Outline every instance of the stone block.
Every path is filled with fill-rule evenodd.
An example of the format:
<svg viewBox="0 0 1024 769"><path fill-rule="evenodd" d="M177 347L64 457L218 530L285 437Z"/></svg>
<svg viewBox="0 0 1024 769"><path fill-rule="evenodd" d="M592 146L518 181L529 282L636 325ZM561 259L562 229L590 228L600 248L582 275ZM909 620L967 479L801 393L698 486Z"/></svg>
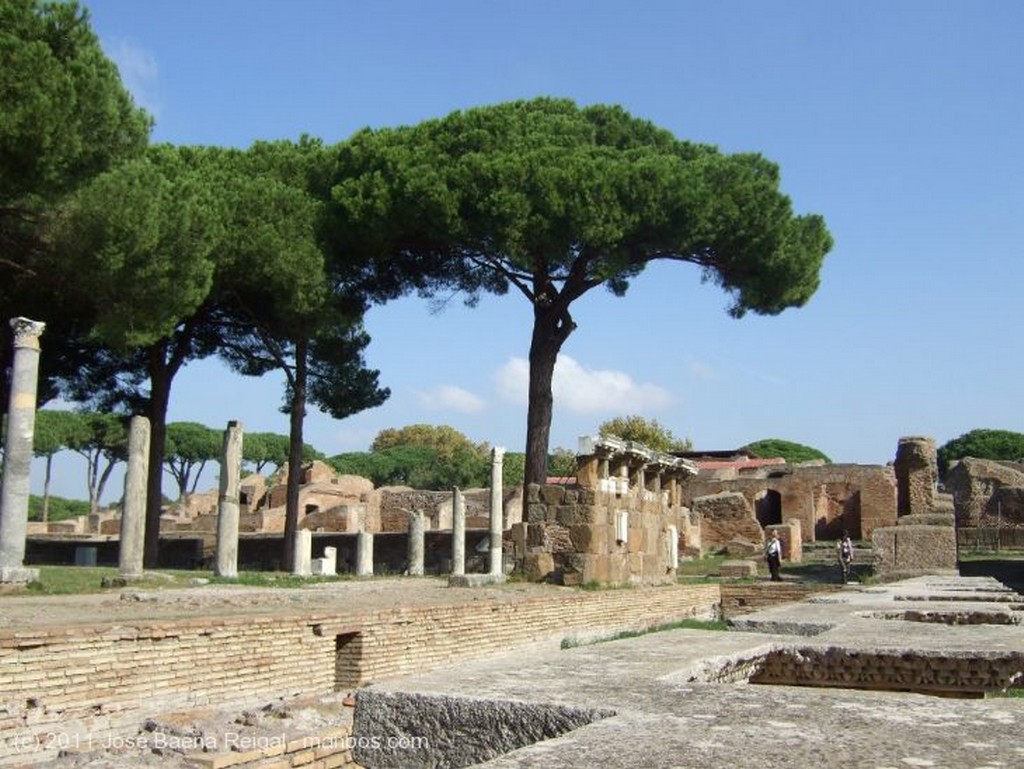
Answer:
<svg viewBox="0 0 1024 769"><path fill-rule="evenodd" d="M555 509L555 520L560 524L571 527L577 525L590 523L589 509L575 505L558 505Z"/></svg>
<svg viewBox="0 0 1024 769"><path fill-rule="evenodd" d="M563 504L565 492L564 486L546 485L539 487L539 493L540 501L547 505L559 505Z"/></svg>
<svg viewBox="0 0 1024 769"><path fill-rule="evenodd" d="M555 566L552 554L548 553L530 553L525 556L523 562L523 572L526 579L532 582L542 581L548 578L553 571Z"/></svg>
<svg viewBox="0 0 1024 769"><path fill-rule="evenodd" d="M897 527L880 527L874 529L872 535L872 543L875 556L875 570L883 575L895 569L896 543L896 535Z"/></svg>
<svg viewBox="0 0 1024 769"><path fill-rule="evenodd" d="M955 570L957 566L957 558L955 529L951 526L901 526L896 527L895 569L899 572L941 571Z"/></svg>
<svg viewBox="0 0 1024 769"><path fill-rule="evenodd" d="M627 583L629 581L628 576L628 569L626 561L626 556L619 554L613 554L608 556L608 567L609 583L614 585Z"/></svg>
<svg viewBox="0 0 1024 769"><path fill-rule="evenodd" d="M643 570L644 556L642 552L630 552L626 558L627 581L632 582L640 582L643 578Z"/></svg>
<svg viewBox="0 0 1024 769"><path fill-rule="evenodd" d="M507 577L503 574L465 574L463 575L450 575L448 581L449 587L482 587L495 584L505 584Z"/></svg>
<svg viewBox="0 0 1024 769"><path fill-rule="evenodd" d="M546 543L545 533L546 527L544 523L530 523L526 525L527 532L526 535L526 544L528 548L540 547L544 547Z"/></svg>
<svg viewBox="0 0 1024 769"><path fill-rule="evenodd" d="M743 578L756 577L758 573L758 565L756 561L752 560L729 560L722 563L719 569L719 576L725 578Z"/></svg>
<svg viewBox="0 0 1024 769"><path fill-rule="evenodd" d="M526 508L526 521L531 524L536 523L541 523L546 520L547 512L547 508L545 505L534 502L528 504Z"/></svg>
<svg viewBox="0 0 1024 769"><path fill-rule="evenodd" d="M597 488L599 476L600 461L597 457L591 456L580 458L577 464L577 483L581 486L587 488Z"/></svg>
<svg viewBox="0 0 1024 769"><path fill-rule="evenodd" d="M608 555L598 555L587 555L584 557L583 572L583 577L584 583L595 582L602 585L614 584L611 579L610 559Z"/></svg>
<svg viewBox="0 0 1024 769"><path fill-rule="evenodd" d="M586 525L569 526L570 539L576 552L594 554L607 552L607 527Z"/></svg>
<svg viewBox="0 0 1024 769"><path fill-rule="evenodd" d="M526 553L527 549L527 524L521 523L517 523L512 525L510 529L514 553L519 557Z"/></svg>

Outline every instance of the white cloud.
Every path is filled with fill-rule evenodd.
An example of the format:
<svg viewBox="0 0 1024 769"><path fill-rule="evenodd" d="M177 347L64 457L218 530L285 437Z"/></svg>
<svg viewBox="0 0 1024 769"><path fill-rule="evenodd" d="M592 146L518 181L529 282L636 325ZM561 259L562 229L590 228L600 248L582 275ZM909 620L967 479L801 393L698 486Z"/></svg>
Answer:
<svg viewBox="0 0 1024 769"><path fill-rule="evenodd" d="M610 370L588 370L567 355L558 355L552 385L553 395L557 406L577 413L634 412L667 407L673 398L668 390L656 385L636 383L627 373ZM524 359L511 358L496 374L498 392L505 400L521 405L527 404L528 393L529 363Z"/></svg>
<svg viewBox="0 0 1024 769"><path fill-rule="evenodd" d="M156 58L147 51L123 39L117 39L112 42L107 51L109 57L117 65L123 83L133 97L136 104L145 109L154 117L158 117L161 110L161 105L157 93L158 69Z"/></svg>
<svg viewBox="0 0 1024 769"><path fill-rule="evenodd" d="M486 404L483 399L470 392L458 387L450 385L440 385L431 391L418 393L421 404L427 408L435 410L450 410L467 414L476 414L484 410Z"/></svg>

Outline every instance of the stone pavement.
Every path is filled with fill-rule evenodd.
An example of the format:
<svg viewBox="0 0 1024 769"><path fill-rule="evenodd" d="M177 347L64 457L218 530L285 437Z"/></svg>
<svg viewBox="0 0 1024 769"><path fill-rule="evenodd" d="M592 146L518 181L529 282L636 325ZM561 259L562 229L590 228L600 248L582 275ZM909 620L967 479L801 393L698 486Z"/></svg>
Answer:
<svg viewBox="0 0 1024 769"><path fill-rule="evenodd" d="M838 648L866 659L878 654L919 660L928 654L1011 659L1019 676L1024 669L1023 599L988 578L930 578L870 587L853 586L740 618L741 631L673 630L562 650L551 644L513 650L504 655L380 684L359 691L355 717L355 738L397 745L393 750L356 749L356 760L368 766L480 765L493 769L537 767L657 767L800 769L804 767L870 767L874 769L917 767L1024 767L1024 698L959 699L888 691L809 687L706 682L720 669L743 670L743 662L792 646L825 652ZM494 744L509 748L537 738L537 732L558 735L499 755ZM533 734L517 736L517 724L534 725Z"/></svg>

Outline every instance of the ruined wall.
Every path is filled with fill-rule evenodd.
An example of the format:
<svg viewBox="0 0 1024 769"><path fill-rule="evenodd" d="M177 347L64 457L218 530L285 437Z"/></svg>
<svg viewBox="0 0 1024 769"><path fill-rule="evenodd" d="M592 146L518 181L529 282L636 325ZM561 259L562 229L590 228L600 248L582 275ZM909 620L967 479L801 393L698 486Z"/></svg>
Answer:
<svg viewBox="0 0 1024 769"><path fill-rule="evenodd" d="M666 507L661 497L651 498L636 492L623 494L575 487L531 485L528 489L525 522L512 526L513 553L517 563L533 579L552 578L565 584L596 582L602 584L655 584L671 582L675 580L675 564L669 561L671 526L678 532L688 511L680 507Z"/></svg>
<svg viewBox="0 0 1024 769"><path fill-rule="evenodd" d="M731 541L737 538L760 544L764 541L764 533L762 527L754 516L753 509L746 497L738 492L722 492L717 494L695 497L691 502L692 510L699 516L701 528L701 547L704 552L710 552L722 549Z"/></svg>
<svg viewBox="0 0 1024 769"><path fill-rule="evenodd" d="M944 486L952 496L958 526L968 527L1024 524L1024 464L972 458L965 458L956 463L948 470L944 479Z"/></svg>
<svg viewBox="0 0 1024 769"><path fill-rule="evenodd" d="M352 615L313 615L148 621L116 626L99 625L0 631L0 759L26 750L33 762L56 757L38 749L54 734L100 739L103 734L134 732L145 715L187 708L258 702L286 696L344 691L367 682L426 671L436 666L506 650L513 646L577 632L597 632L644 628L693 616L712 617L720 596L716 585L675 585L655 588L611 591L568 591L533 599L506 602L488 601L459 606L397 609Z"/></svg>
<svg viewBox="0 0 1024 769"><path fill-rule="evenodd" d="M912 436L899 438L894 467L898 489L897 515L922 514L931 513L934 507L936 486L938 478L936 444L934 439L920 436Z"/></svg>
<svg viewBox="0 0 1024 769"><path fill-rule="evenodd" d="M874 564L875 574L885 578L900 578L928 574L944 574L957 571L957 536L952 515L932 514L901 516L899 525L876 529L873 534Z"/></svg>
<svg viewBox="0 0 1024 769"><path fill-rule="evenodd" d="M814 593L835 591L841 589L839 585L833 585L768 582L748 583L730 583L724 582L720 584L721 600L721 613L723 619L730 619L743 614L752 613L774 605L801 601L809 595Z"/></svg>
<svg viewBox="0 0 1024 769"><path fill-rule="evenodd" d="M757 511L760 503L769 493L777 495L778 507L772 520L759 520L763 526L795 519L800 521L803 538L808 541L823 539L837 539L846 528L854 539L868 539L876 527L894 525L896 520L896 482L892 468L887 466L846 464L824 464L826 465L770 467L753 476L744 476L733 479L706 478L703 474L688 480L683 487L683 504L692 506L694 498L726 492L743 493L751 510Z"/></svg>

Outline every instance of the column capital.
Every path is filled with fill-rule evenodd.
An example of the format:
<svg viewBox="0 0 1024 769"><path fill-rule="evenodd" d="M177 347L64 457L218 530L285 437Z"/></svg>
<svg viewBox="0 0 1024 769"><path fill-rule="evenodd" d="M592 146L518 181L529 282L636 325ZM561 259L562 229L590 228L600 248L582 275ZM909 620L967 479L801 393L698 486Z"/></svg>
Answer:
<svg viewBox="0 0 1024 769"><path fill-rule="evenodd" d="M15 348L39 349L39 339L45 328L45 322L34 321L24 317L17 317L10 320L10 325L13 331Z"/></svg>
<svg viewBox="0 0 1024 769"><path fill-rule="evenodd" d="M496 447L498 446L492 448L492 457L493 461L498 462L502 462L506 449L503 447Z"/></svg>

